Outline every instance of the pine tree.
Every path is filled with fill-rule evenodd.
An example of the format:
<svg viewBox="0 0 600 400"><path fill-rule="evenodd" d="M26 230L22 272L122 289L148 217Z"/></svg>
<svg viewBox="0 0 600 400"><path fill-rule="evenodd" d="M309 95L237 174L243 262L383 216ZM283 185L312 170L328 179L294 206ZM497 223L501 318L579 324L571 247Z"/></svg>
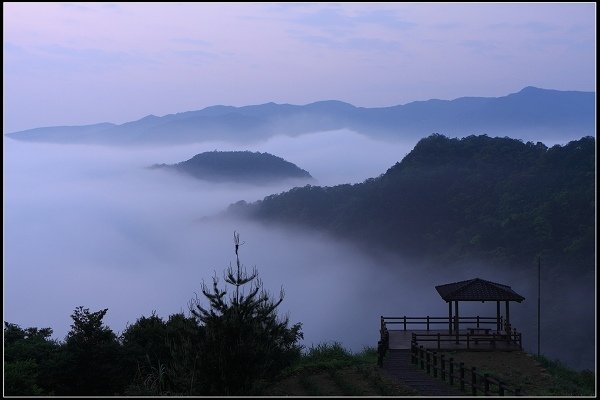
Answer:
<svg viewBox="0 0 600 400"><path fill-rule="evenodd" d="M289 320L287 316L281 319L277 315L276 310L283 300L285 294L282 289L277 300L273 299L264 289L255 266L250 273L241 265L239 257L240 240L238 232L234 232L234 242L236 258L235 268L230 265L226 270L224 279L226 283L233 287L233 292L227 298L227 289L220 289L217 276L213 277L212 291L203 282L202 292L209 302L209 307L203 307L197 298L190 306L190 310L205 328L205 339L201 351L202 367L202 376L207 394L220 395L241 395L253 393L262 380L273 377L300 355L301 346L297 343L303 336L300 322L288 328Z"/></svg>
<svg viewBox="0 0 600 400"><path fill-rule="evenodd" d="M61 368L63 381L59 383L56 394L65 395L92 396L113 395L121 391L125 386L122 358L122 349L114 332L103 323L103 319L109 309L104 309L91 313L88 308L78 306L71 316L73 323L65 341L65 360Z"/></svg>

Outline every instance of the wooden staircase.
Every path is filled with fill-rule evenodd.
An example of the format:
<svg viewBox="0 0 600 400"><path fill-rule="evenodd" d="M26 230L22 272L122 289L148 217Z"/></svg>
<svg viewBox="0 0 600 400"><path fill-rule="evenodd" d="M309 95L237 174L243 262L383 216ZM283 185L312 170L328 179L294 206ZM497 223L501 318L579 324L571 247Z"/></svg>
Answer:
<svg viewBox="0 0 600 400"><path fill-rule="evenodd" d="M465 397L465 393L436 378L430 376L411 363L411 353L410 349L389 349L383 363L383 369L388 376L398 382L416 390L419 395L428 396L458 396Z"/></svg>

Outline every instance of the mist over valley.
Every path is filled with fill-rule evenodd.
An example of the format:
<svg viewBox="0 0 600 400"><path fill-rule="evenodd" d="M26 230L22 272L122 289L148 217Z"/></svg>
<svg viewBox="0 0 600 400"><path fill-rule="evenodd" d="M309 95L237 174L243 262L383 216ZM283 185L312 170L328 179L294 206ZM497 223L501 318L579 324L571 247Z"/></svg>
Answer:
<svg viewBox="0 0 600 400"><path fill-rule="evenodd" d="M230 144L217 143L133 150L81 145L60 145L23 143L8 139L5 143L5 198L5 279L12 284L6 287L5 320L26 326L52 326L56 338L62 339L68 330L70 313L78 304L92 308L108 307L107 322L116 330L124 330L126 323L155 310L164 316L187 309L188 301L199 291L201 280L209 280L216 271L219 276L232 259L232 232L237 229L248 244L242 250L243 261L248 265L256 265L265 283L277 290L283 286L287 294L283 307L290 307L292 320L304 322L307 341L316 343L329 337L326 326L310 323L293 304L303 304L308 298L303 293L318 282L328 282L319 273L335 275L335 269L324 268L320 261L327 254L335 268L343 268L344 263L334 261L340 256L355 264L357 260L345 250L334 251L338 245L333 240L317 239L311 234L298 235L282 230L267 229L242 221L206 221L201 218L214 215L241 199L251 201L290 189L289 183L267 185L212 183L145 167L154 163L173 163L204 151L234 149ZM377 175L408 150L401 146L391 147L349 132L330 132L306 136L301 144L298 139L280 138L264 143L260 150L281 155L310 170L317 181L331 184L367 178L355 173L357 167L348 163L355 153L366 148L377 152L378 156L361 174ZM329 153L328 162L300 150L313 145ZM349 138L346 151L327 145L341 134ZM314 268L317 275L308 279L307 268ZM308 244L316 248L306 254ZM343 295L353 297L352 290ZM322 315L313 315L318 321Z"/></svg>
<svg viewBox="0 0 600 400"><path fill-rule="evenodd" d="M319 185L357 184L381 176L413 150L417 142L394 143L382 142L348 130L337 130L294 137L278 136L251 147L216 141L183 146L121 148L87 145L36 144L5 139L5 239L5 309L5 320L25 326L53 327L55 339L63 339L70 325L69 314L79 304L94 309L109 308L105 321L118 333L141 316L155 312L162 317L188 310L189 302L216 273L219 278L234 259L232 233L238 230L244 243L240 252L242 263L248 267L256 266L266 288L277 294L282 287L286 294L279 313L288 313L291 322L302 322L305 346L337 340L355 352L378 343L379 315L400 316L447 315L447 306L435 291L434 286L477 277L509 285L527 299L512 309L514 325L523 332L526 351L535 347L536 264L522 262L509 268L476 256L441 265L430 260L416 260L391 247L365 246L373 237L349 239L314 225L270 224L230 214L219 217L228 206L242 200L251 203L294 188L290 181L268 184L210 182L158 169L147 169L147 165L176 163L204 152L244 150L272 153L308 170ZM555 265L553 272L543 276L543 323L542 350L576 368L592 368L593 354L583 351L593 345L594 284L590 277L593 272L570 274L565 265ZM495 312L493 304L464 304L463 315L490 315Z"/></svg>

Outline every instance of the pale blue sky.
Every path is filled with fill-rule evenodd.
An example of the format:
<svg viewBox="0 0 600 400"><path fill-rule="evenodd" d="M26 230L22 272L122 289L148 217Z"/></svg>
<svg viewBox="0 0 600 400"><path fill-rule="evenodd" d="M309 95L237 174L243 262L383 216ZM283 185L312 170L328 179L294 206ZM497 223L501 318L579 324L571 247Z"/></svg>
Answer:
<svg viewBox="0 0 600 400"><path fill-rule="evenodd" d="M42 126L88 124L102 122L123 123L149 114L162 115L221 104L238 106L270 102L300 104L329 99L341 100L363 107L386 106L433 98L451 99L463 96L502 96L528 86L565 90L595 91L596 3L469 4L421 3L58 3L3 3L3 97L4 133Z"/></svg>

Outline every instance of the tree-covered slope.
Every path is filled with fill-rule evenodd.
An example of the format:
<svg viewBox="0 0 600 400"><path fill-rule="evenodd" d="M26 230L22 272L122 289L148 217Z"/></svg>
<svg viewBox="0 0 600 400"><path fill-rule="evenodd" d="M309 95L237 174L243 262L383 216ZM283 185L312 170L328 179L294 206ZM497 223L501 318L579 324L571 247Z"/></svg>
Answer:
<svg viewBox="0 0 600 400"><path fill-rule="evenodd" d="M260 183L267 183L290 179L313 179L309 173L294 164L272 154L246 151L213 151L198 154L188 160L172 165L159 164L152 167L170 169L194 176L199 179L219 182Z"/></svg>
<svg viewBox="0 0 600 400"><path fill-rule="evenodd" d="M513 265L532 262L540 252L556 261L564 260L582 268L594 266L595 226L595 138L586 137L563 146L547 147L541 143L524 143L516 139L473 136L461 139L452 139L436 134L420 140L411 153L381 176L359 184L328 187L305 186L250 204L240 202L230 207L230 211L264 221L297 224L326 231L373 248L382 247L408 256L435 261L452 262L471 257Z"/></svg>

